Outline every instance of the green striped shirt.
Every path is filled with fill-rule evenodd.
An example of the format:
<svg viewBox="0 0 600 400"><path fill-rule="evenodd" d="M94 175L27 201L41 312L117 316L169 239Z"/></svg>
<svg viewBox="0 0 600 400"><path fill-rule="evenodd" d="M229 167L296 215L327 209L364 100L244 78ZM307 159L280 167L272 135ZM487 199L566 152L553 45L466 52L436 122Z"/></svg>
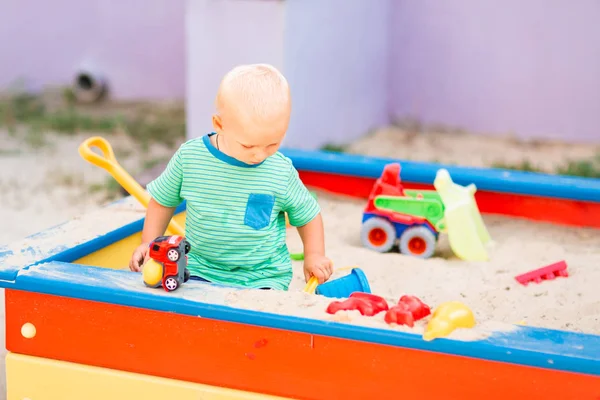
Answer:
<svg viewBox="0 0 600 400"><path fill-rule="evenodd" d="M292 277L292 266L286 242L286 226L284 212L288 214L290 225L303 227L320 213L319 205L300 180L297 172L288 158L278 152L258 165L246 164L221 152L213 146L209 139L212 134L185 142L176 152L161 175L147 186L148 193L160 204L167 207L175 207L186 200L186 237L192 246L188 258L188 267L192 275L217 283L254 288L269 288L287 290Z"/></svg>

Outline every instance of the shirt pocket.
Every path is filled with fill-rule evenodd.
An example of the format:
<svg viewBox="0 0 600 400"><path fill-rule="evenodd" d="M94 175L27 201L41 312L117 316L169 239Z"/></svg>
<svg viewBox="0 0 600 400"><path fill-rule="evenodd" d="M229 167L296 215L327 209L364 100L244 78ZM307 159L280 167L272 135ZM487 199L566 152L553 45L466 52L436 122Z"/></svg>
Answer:
<svg viewBox="0 0 600 400"><path fill-rule="evenodd" d="M250 193L247 203L244 220L244 224L256 230L262 229L268 226L271 220L271 216L275 202L275 196L268 194L262 194Z"/></svg>

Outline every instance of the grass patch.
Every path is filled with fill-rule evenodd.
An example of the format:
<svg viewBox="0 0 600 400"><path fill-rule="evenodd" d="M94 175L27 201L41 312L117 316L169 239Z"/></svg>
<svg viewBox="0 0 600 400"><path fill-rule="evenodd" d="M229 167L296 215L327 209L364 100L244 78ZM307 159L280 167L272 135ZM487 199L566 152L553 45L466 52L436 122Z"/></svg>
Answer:
<svg viewBox="0 0 600 400"><path fill-rule="evenodd" d="M578 160L569 160L566 163L555 168L554 173L560 175L573 176L589 178L600 178L600 153L590 159ZM512 164L497 162L493 163L492 167L501 169L543 173L547 172L537 167L527 160L520 161L522 162Z"/></svg>
<svg viewBox="0 0 600 400"><path fill-rule="evenodd" d="M144 160L142 163L142 169L143 171L151 169L158 165L162 164L166 164L170 159L169 157L157 157L159 158L155 158Z"/></svg>
<svg viewBox="0 0 600 400"><path fill-rule="evenodd" d="M496 162L492 163L492 168L523 171L528 172L544 172L543 170L535 166L528 160L524 160L520 162L513 164L501 162Z"/></svg>
<svg viewBox="0 0 600 400"><path fill-rule="evenodd" d="M571 160L566 163L566 165L557 168L557 173L563 175L575 176L591 178L600 178L600 153L594 157L590 159L586 160Z"/></svg>
<svg viewBox="0 0 600 400"><path fill-rule="evenodd" d="M27 134L25 141L33 147L40 147L46 144L44 139L45 133L50 131L62 134L75 134L79 132L110 133L121 130L128 134L135 140L147 148L152 143L160 143L170 146L174 145L185 138L185 111L183 107L171 107L147 104L124 107L116 105L112 108L103 104L91 106L77 106L66 89L58 101L51 102L42 95L34 95L26 93L18 93L0 98L0 126L7 128L13 135L17 130L17 126L25 126Z"/></svg>
<svg viewBox="0 0 600 400"><path fill-rule="evenodd" d="M4 149L0 148L0 157L5 156L13 156L22 154L22 151L18 149Z"/></svg>
<svg viewBox="0 0 600 400"><path fill-rule="evenodd" d="M322 151L332 152L339 153L345 153L346 149L345 147L346 146L329 143L324 145L319 149Z"/></svg>
<svg viewBox="0 0 600 400"><path fill-rule="evenodd" d="M122 191L121 187L117 181L112 177L106 177L104 183L91 184L88 188L89 194L104 193L104 200L108 200L111 201L116 199L122 195Z"/></svg>

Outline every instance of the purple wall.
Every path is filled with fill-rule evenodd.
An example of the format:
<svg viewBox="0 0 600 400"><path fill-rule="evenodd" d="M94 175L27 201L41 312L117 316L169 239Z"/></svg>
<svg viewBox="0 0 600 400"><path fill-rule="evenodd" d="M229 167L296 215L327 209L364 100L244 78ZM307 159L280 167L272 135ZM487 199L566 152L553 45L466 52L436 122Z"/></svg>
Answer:
<svg viewBox="0 0 600 400"><path fill-rule="evenodd" d="M299 0L277 1L251 0L187 0L187 65L188 89L187 104L188 138L202 135L212 128L211 116L214 111L214 98L221 77L236 64L264 62L273 64L285 74L291 85L293 108L292 118L284 146L300 148L317 148L329 142L342 142L356 139L372 128L386 124L388 120L389 44L391 13L389 0L352 0L352 8L346 0Z"/></svg>
<svg viewBox="0 0 600 400"><path fill-rule="evenodd" d="M218 87L225 73L238 64L249 63L269 63L283 70L284 31L283 20L284 2L257 0L186 0L187 64L187 98L186 102L187 118L187 134L188 138L201 136L212 130L212 116L215 110L214 102Z"/></svg>
<svg viewBox="0 0 600 400"><path fill-rule="evenodd" d="M282 69L292 84L295 105L287 146L316 147L331 141L348 141L388 121L388 117L416 117L426 123L438 123L483 132L600 142L600 0L507 0L503 2L408 0L352 0L352 8L347 0L289 0L284 2L257 0L191 0L193 16L185 20L185 0L128 0L124 2L56 0L45 2L30 0L5 0L0 4L0 89L23 77L29 86L69 84L80 66L91 66L106 77L116 99L155 99L184 98L188 74L188 110L200 114L190 121L194 130L204 131L210 121L202 122L212 111L212 99L219 78L229 68L239 62L271 62ZM186 28L188 37L187 52L190 59L186 62Z"/></svg>
<svg viewBox="0 0 600 400"><path fill-rule="evenodd" d="M4 89L18 79L24 79L30 87L70 84L80 66L92 66L105 77L111 87L113 97L123 99L147 98L152 99L185 98L185 71L184 0L127 0L123 1L93 0L82 1L70 0L3 0L0 5L0 89Z"/></svg>
<svg viewBox="0 0 600 400"><path fill-rule="evenodd" d="M452 1L425 0L415 1L395 1L392 47L392 89L391 110L394 117L416 117L424 122L463 127L469 130L501 134L514 133L521 137L540 137L584 141L600 141L600 0L512 0L485 2L474 0Z"/></svg>
<svg viewBox="0 0 600 400"><path fill-rule="evenodd" d="M285 145L300 148L314 148L330 142L346 142L356 139L371 129L385 125L388 121L390 27L391 23L391 2L387 0L293 0L285 2L285 48L284 71L291 85L293 100L293 113Z"/></svg>

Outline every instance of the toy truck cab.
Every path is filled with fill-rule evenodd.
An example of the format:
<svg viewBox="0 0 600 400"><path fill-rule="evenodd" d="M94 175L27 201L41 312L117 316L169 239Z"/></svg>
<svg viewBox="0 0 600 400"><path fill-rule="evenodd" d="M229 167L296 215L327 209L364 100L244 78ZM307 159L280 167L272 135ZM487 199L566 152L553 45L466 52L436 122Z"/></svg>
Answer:
<svg viewBox="0 0 600 400"><path fill-rule="evenodd" d="M405 190L401 184L400 175L400 164L393 163L385 166L381 176L376 180L363 213L361 233L361 240L364 246L379 252L387 252L397 245L401 253L422 258L430 258L434 252L444 216L444 206L438 194L434 191L421 191Z"/></svg>
<svg viewBox="0 0 600 400"><path fill-rule="evenodd" d="M190 274L187 268L187 255L191 248L190 244L184 237L177 235L171 236L161 236L155 239L150 245L149 254L150 258L163 265L162 278L162 286L168 291L172 291L178 288L184 282L189 281Z"/></svg>
<svg viewBox="0 0 600 400"><path fill-rule="evenodd" d="M153 241L150 247L150 257L159 262L177 262L183 254L184 256L190 251L191 247L188 241L182 236L175 235L173 236L160 236Z"/></svg>

